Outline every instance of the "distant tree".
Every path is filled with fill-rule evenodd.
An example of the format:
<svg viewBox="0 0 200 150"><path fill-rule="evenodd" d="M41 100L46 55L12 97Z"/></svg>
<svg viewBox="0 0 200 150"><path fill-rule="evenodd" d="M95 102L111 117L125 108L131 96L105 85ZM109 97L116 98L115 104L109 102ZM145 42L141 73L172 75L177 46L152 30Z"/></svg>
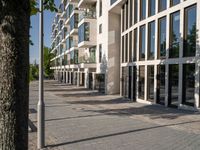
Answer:
<svg viewBox="0 0 200 150"><path fill-rule="evenodd" d="M51 78L53 75L53 70L50 69L51 65L51 60L54 56L54 54L50 52L51 49L47 47L44 47L44 71L45 75L47 78Z"/></svg>

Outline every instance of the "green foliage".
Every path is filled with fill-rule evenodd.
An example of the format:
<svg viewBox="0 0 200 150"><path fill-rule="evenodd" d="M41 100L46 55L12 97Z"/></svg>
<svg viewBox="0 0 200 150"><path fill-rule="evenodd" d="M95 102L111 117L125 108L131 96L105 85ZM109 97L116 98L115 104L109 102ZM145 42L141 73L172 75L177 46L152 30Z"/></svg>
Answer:
<svg viewBox="0 0 200 150"><path fill-rule="evenodd" d="M49 51L52 50L47 47L44 47L44 69L45 77L48 78L52 78L53 76L53 70L50 69L51 65L51 60L54 56L54 54Z"/></svg>
<svg viewBox="0 0 200 150"><path fill-rule="evenodd" d="M56 7L55 2L54 4L54 0L43 0L44 8L44 10L48 10L52 12L57 12L58 10ZM39 11L39 5L37 1L35 0L30 0L31 11L31 15L36 15Z"/></svg>
<svg viewBox="0 0 200 150"><path fill-rule="evenodd" d="M36 64L36 60L34 64L30 64L29 75L29 80L31 81L38 80L39 76L39 67L37 63Z"/></svg>

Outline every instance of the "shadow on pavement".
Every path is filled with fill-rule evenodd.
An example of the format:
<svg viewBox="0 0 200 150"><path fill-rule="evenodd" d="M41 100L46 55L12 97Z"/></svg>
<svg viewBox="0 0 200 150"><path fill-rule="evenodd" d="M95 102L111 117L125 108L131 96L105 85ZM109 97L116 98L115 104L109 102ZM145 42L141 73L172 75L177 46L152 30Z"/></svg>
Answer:
<svg viewBox="0 0 200 150"><path fill-rule="evenodd" d="M129 130L121 132L114 133L98 136L92 137L76 140L67 142L55 144L49 145L46 146L51 148L55 147L67 145L74 144L87 141L95 140L99 139L104 138L115 136L127 134L138 132L144 131L146 130L150 130L160 128L174 126L183 124L187 124L196 122L200 122L200 120L196 121L185 122L173 124L164 125L161 125L150 127L138 129L133 130Z"/></svg>

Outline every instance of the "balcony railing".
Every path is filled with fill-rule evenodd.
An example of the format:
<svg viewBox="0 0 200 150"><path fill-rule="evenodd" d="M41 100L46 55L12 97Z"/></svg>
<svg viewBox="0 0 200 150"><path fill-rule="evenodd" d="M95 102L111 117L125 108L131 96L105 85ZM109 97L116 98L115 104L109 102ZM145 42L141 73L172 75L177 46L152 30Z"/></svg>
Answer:
<svg viewBox="0 0 200 150"><path fill-rule="evenodd" d="M90 19L96 19L96 11L92 10L88 10L90 11L85 11L79 14L79 22L83 19L87 18Z"/></svg>
<svg viewBox="0 0 200 150"><path fill-rule="evenodd" d="M88 58L85 56L81 56L83 57L79 57L79 63L84 63L88 64L92 63L96 63L96 58L94 57L88 57Z"/></svg>

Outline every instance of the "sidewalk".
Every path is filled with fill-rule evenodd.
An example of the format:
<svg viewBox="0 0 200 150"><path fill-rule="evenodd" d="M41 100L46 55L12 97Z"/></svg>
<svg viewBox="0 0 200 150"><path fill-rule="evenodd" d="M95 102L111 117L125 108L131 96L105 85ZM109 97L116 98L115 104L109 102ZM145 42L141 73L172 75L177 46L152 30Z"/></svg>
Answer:
<svg viewBox="0 0 200 150"><path fill-rule="evenodd" d="M74 86L59 84L55 81L45 81L46 123L46 141L47 149L81 150L131 150L129 149L138 150L162 150L175 149L188 150L192 149L196 150L199 149L200 143L200 117L199 113L168 108L158 105L148 105L130 102L121 98L117 95L102 95L94 91L87 90L82 87L78 88ZM38 82L33 82L30 86L30 108L33 112L36 108L38 96ZM36 131L29 134L30 140L30 149L36 149ZM30 113L30 119L33 124L36 124L36 115L37 113Z"/></svg>

